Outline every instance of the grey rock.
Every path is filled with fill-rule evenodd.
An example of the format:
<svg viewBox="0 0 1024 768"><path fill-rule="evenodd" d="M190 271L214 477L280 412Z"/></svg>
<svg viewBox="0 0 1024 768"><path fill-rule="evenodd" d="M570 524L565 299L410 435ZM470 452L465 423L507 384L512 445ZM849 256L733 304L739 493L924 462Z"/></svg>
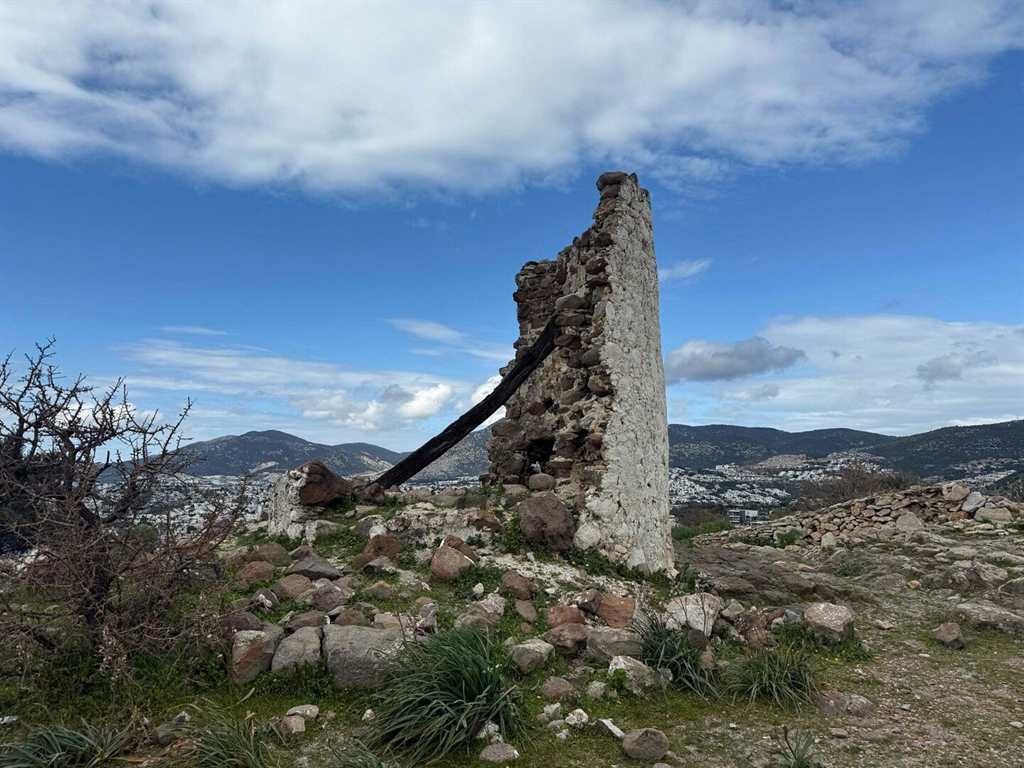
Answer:
<svg viewBox="0 0 1024 768"><path fill-rule="evenodd" d="M541 688L541 694L544 699L551 701L560 701L575 695L575 689L569 681L562 677L551 677L544 682Z"/></svg>
<svg viewBox="0 0 1024 768"><path fill-rule="evenodd" d="M332 625L324 628L323 653L327 667L333 676L334 686L339 689L372 689L378 687L384 679L388 657L400 647L402 635L392 630L351 625L342 626Z"/></svg>
<svg viewBox="0 0 1024 768"><path fill-rule="evenodd" d="M232 644L230 667L230 677L237 684L246 684L256 679L260 674L269 671L278 643L285 632L282 628L266 625L262 630L244 630L235 633Z"/></svg>
<svg viewBox="0 0 1024 768"><path fill-rule="evenodd" d="M554 492L547 491L533 494L517 505L520 527L524 537L528 542L545 546L557 551L564 551L572 546L575 527L571 510Z"/></svg>
<svg viewBox="0 0 1024 768"><path fill-rule="evenodd" d="M627 756L637 760L650 761L660 760L668 752L669 744L667 736L660 730L652 728L646 728L627 732L622 741L623 749Z"/></svg>
<svg viewBox="0 0 1024 768"><path fill-rule="evenodd" d="M294 563L287 571L287 574L299 574L313 580L322 578L333 579L339 578L341 574L339 570L325 559L315 554L311 554Z"/></svg>
<svg viewBox="0 0 1024 768"><path fill-rule="evenodd" d="M292 634L282 639L278 645L272 660L271 671L277 673L293 671L299 667L306 665L318 665L321 661L321 628L308 626L299 628Z"/></svg>
<svg viewBox="0 0 1024 768"><path fill-rule="evenodd" d="M642 648L641 638L637 633L629 630L606 627L590 627L587 639L586 656L607 662L616 656L626 656L635 657L640 655Z"/></svg>
<svg viewBox="0 0 1024 768"><path fill-rule="evenodd" d="M960 625L953 622L947 622L938 626L933 632L933 636L935 640L944 646L951 649L958 650L965 648L965 643Z"/></svg>
<svg viewBox="0 0 1024 768"><path fill-rule="evenodd" d="M543 666L548 660L554 651L554 647L540 638L533 638L512 646L510 650L510 657L522 673L527 674Z"/></svg>
<svg viewBox="0 0 1024 768"><path fill-rule="evenodd" d="M653 669L639 660L626 656L617 656L611 659L608 669L608 678L614 678L620 671L624 676L624 684L626 689L636 695L641 695L659 685L661 681L659 674Z"/></svg>
<svg viewBox="0 0 1024 768"><path fill-rule="evenodd" d="M495 763L506 763L514 761L519 758L519 753L512 745L502 742L496 742L489 745L483 749L479 756L480 761Z"/></svg>
<svg viewBox="0 0 1024 768"><path fill-rule="evenodd" d="M854 614L848 607L830 603L812 603L804 612L804 621L809 630L818 637L829 642L840 642L853 636L854 630Z"/></svg>

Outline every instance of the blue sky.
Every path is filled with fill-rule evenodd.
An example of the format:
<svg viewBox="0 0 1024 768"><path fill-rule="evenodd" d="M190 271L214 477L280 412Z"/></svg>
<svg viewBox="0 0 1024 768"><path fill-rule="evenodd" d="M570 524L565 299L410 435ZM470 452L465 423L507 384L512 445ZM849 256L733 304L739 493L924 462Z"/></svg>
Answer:
<svg viewBox="0 0 1024 768"><path fill-rule="evenodd" d="M1024 9L1016 3L907 3L819 4L813 12L758 3L692 5L568 3L563 7L453 4L407 14L400 3L353 6L341 18L334 4L266 5L243 30L234 25L228 3L200 6L158 1L147 14L131 3L112 3L100 14L73 3L14 4L0 9L0 261L5 289L0 314L0 350L22 350L52 334L64 369L88 373L99 385L124 374L136 407L172 411L189 395L196 403L188 432L197 438L271 427L327 442L358 440L411 449L484 394L516 336L513 276L525 260L550 258L586 226L597 200L594 178L608 167L636 170L653 196L670 414L675 422L740 424L797 429L844 426L901 434L953 424L1024 418Z"/></svg>

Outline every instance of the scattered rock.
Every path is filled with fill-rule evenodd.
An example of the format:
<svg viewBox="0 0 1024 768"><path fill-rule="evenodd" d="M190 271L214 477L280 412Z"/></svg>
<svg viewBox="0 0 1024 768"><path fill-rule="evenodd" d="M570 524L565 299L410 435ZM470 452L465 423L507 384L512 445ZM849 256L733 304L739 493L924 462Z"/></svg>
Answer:
<svg viewBox="0 0 1024 768"><path fill-rule="evenodd" d="M589 715L584 710L577 708L568 714L565 718L565 725L576 728L583 728L589 721Z"/></svg>
<svg viewBox="0 0 1024 768"><path fill-rule="evenodd" d="M462 614L455 621L455 627L471 626L484 631L490 631L495 629L504 614L506 606L506 600L495 592L480 600L470 604Z"/></svg>
<svg viewBox="0 0 1024 768"><path fill-rule="evenodd" d="M614 679L620 672L624 677L624 687L630 692L636 695L640 695L660 684L660 678L657 672L639 660L626 656L617 656L611 659L608 669L608 677Z"/></svg>
<svg viewBox="0 0 1024 768"><path fill-rule="evenodd" d="M332 625L324 628L323 653L328 670L332 673L335 687L339 689L372 689L378 687L383 681L387 656L395 651L400 645L400 634L392 630L350 625L344 626Z"/></svg>
<svg viewBox="0 0 1024 768"><path fill-rule="evenodd" d="M875 710L875 704L861 695L845 693L834 689L821 690L816 696L815 702L819 709L828 715L839 716L847 715L860 718L867 717L873 714Z"/></svg>
<svg viewBox="0 0 1024 768"><path fill-rule="evenodd" d="M274 568L273 564L269 562L256 560L248 563L241 568L236 575L237 581L242 585L247 587L260 582L268 581L273 578Z"/></svg>
<svg viewBox="0 0 1024 768"><path fill-rule="evenodd" d="M314 588L311 599L312 604L317 610L328 612L341 607L352 597L353 592L350 588L342 587L329 582L319 584Z"/></svg>
<svg viewBox="0 0 1024 768"><path fill-rule="evenodd" d="M508 571L503 574L501 580L500 591L505 595L522 600L529 600L535 592L536 588L532 580L516 571Z"/></svg>
<svg viewBox="0 0 1024 768"><path fill-rule="evenodd" d="M897 519L895 524L897 529L903 532L908 533L914 532L924 528L922 521L913 512L907 511L900 515Z"/></svg>
<svg viewBox="0 0 1024 768"><path fill-rule="evenodd" d="M680 629L689 627L701 633L706 637L710 636L713 630L715 622L724 607L724 601L716 595L709 593L696 593L689 595L674 597L665 604L666 622L670 628Z"/></svg>
<svg viewBox="0 0 1024 768"><path fill-rule="evenodd" d="M321 628L328 623L326 613L321 611L308 611L298 614L289 619L285 625L286 632L293 633L301 628L312 627L316 627Z"/></svg>
<svg viewBox="0 0 1024 768"><path fill-rule="evenodd" d="M518 615L525 621L531 624L537 622L538 614L536 608L532 603L526 600L517 599L514 604L515 609Z"/></svg>
<svg viewBox="0 0 1024 768"><path fill-rule="evenodd" d="M510 657L522 673L527 674L543 666L548 660L555 649L552 645L539 638L533 638L512 646L510 650Z"/></svg>
<svg viewBox="0 0 1024 768"><path fill-rule="evenodd" d="M283 732L287 735L296 735L304 733L306 729L306 720L300 716L296 715L287 715L279 720Z"/></svg>
<svg viewBox="0 0 1024 768"><path fill-rule="evenodd" d="M635 610L635 600L628 596L622 596L604 592L598 597L596 613L609 627L620 628L628 627L633 621Z"/></svg>
<svg viewBox="0 0 1024 768"><path fill-rule="evenodd" d="M301 627L290 635L283 638L277 646L272 660L271 671L276 673L292 671L303 665L318 665L321 660L321 629L317 627Z"/></svg>
<svg viewBox="0 0 1024 768"><path fill-rule="evenodd" d="M291 574L283 577L276 582L273 587L273 591L282 599L287 600L293 600L312 589L312 581L306 576L299 574Z"/></svg>
<svg viewBox="0 0 1024 768"><path fill-rule="evenodd" d="M555 647L560 654L573 656L581 653L585 648L590 629L584 625L576 623L567 623L553 628L545 634L544 639Z"/></svg>
<svg viewBox="0 0 1024 768"><path fill-rule="evenodd" d="M318 718L320 710L318 706L310 704L294 706L286 712L286 716L298 716L308 721L316 720Z"/></svg>
<svg viewBox="0 0 1024 768"><path fill-rule="evenodd" d="M541 694L543 698L549 701L559 701L575 696L575 690L570 682L562 677L549 677L543 684L541 688Z"/></svg>
<svg viewBox="0 0 1024 768"><path fill-rule="evenodd" d="M431 561L431 571L433 578L442 581L455 581L462 572L473 566L473 561L457 549L445 544L436 550Z"/></svg>
<svg viewBox="0 0 1024 768"><path fill-rule="evenodd" d="M641 760L649 762L659 760L665 755L669 747L668 737L662 731L653 728L638 729L625 734L622 741L623 749L627 756L637 760Z"/></svg>
<svg viewBox="0 0 1024 768"><path fill-rule="evenodd" d="M496 742L489 745L483 749L479 756L480 761L495 763L505 763L514 761L519 758L519 753L513 746L503 742Z"/></svg>
<svg viewBox="0 0 1024 768"><path fill-rule="evenodd" d="M938 626L933 632L934 639L945 647L956 650L960 650L965 647L965 643L960 625L953 622L947 622Z"/></svg>
<svg viewBox="0 0 1024 768"><path fill-rule="evenodd" d="M575 606L563 605L555 605L547 609L547 621L549 626L553 628L569 623L584 624L586 620L582 611Z"/></svg>
<svg viewBox="0 0 1024 768"><path fill-rule="evenodd" d="M607 684L600 681L593 681L587 685L585 692L587 697L593 699L598 700L604 698L607 693Z"/></svg>
<svg viewBox="0 0 1024 768"><path fill-rule="evenodd" d="M378 581L365 588L364 593L371 598L375 600L387 600L393 598L396 592L395 588L386 582L382 581Z"/></svg>
<svg viewBox="0 0 1024 768"><path fill-rule="evenodd" d="M830 603L821 602L812 604L805 609L803 616L805 624L814 635L828 642L840 642L852 637L854 632L854 614L848 607Z"/></svg>
<svg viewBox="0 0 1024 768"><path fill-rule="evenodd" d="M311 553L293 564L287 571L289 575L294 574L298 574L306 577L312 580L321 579L327 579L332 580L340 577L341 573L338 569L325 559L314 553Z"/></svg>
<svg viewBox="0 0 1024 768"><path fill-rule="evenodd" d="M520 528L527 542L547 547L556 551L568 550L572 545L575 531L572 513L568 506L556 495L550 491L533 494L517 505Z"/></svg>
<svg viewBox="0 0 1024 768"><path fill-rule="evenodd" d="M591 627L588 632L586 655L593 658L606 662L617 656L626 656L635 657L640 655L642 647L641 638L637 633L629 630L610 627Z"/></svg>
<svg viewBox="0 0 1024 768"><path fill-rule="evenodd" d="M229 671L231 679L237 684L243 685L252 682L261 674L270 670L277 645L284 633L283 628L266 625L264 630L243 630L235 633L232 643L231 658Z"/></svg>

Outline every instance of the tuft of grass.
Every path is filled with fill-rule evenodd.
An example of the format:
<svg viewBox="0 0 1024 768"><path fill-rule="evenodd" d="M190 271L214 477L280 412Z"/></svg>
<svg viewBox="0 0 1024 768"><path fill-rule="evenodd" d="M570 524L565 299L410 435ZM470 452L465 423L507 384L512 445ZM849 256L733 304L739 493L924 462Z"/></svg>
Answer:
<svg viewBox="0 0 1024 768"><path fill-rule="evenodd" d="M70 728L62 726L52 726L35 729L21 742L0 745L0 768L105 768L114 764L115 758L129 748L135 739L131 729L115 729L84 724L79 728Z"/></svg>
<svg viewBox="0 0 1024 768"><path fill-rule="evenodd" d="M855 637L848 638L837 643L829 643L818 638L803 625L795 623L783 623L774 632L774 636L780 645L793 648L804 652L825 655L837 660L848 662L862 662L872 660L873 654L860 639Z"/></svg>
<svg viewBox="0 0 1024 768"><path fill-rule="evenodd" d="M288 695L307 700L320 700L329 697L333 691L333 677L325 666L317 664L305 664L297 667L286 673L262 674L252 684L256 696L273 695Z"/></svg>
<svg viewBox="0 0 1024 768"><path fill-rule="evenodd" d="M240 718L217 706L210 704L195 717L197 722L186 730L188 746L178 758L175 764L176 768L276 768L279 764L271 745L274 740L283 744L283 736L273 728L259 724L253 714Z"/></svg>
<svg viewBox="0 0 1024 768"><path fill-rule="evenodd" d="M641 660L654 669L666 669L672 673L671 684L678 688L691 691L704 698L718 694L718 677L715 670L704 668L700 661L701 650L690 643L686 633L667 626L664 618L658 615L646 615L634 622L633 628L641 637Z"/></svg>
<svg viewBox="0 0 1024 768"><path fill-rule="evenodd" d="M335 768L398 768L398 763L394 762L379 755L372 750L363 742L357 739L353 739L345 742L333 749L331 765Z"/></svg>
<svg viewBox="0 0 1024 768"><path fill-rule="evenodd" d="M392 661L387 680L373 698L374 719L368 744L372 749L387 748L407 752L413 764L425 763L471 744L485 723L494 722L505 737L517 735L523 727L518 690L507 682L508 660L505 650L499 642L475 630L462 628L436 634L425 641L407 643Z"/></svg>
<svg viewBox="0 0 1024 768"><path fill-rule="evenodd" d="M723 689L735 699L746 699L751 702L763 700L781 708L791 708L810 701L816 688L815 674L809 654L804 649L781 645L775 648L759 650L735 662L726 669L723 678Z"/></svg>
<svg viewBox="0 0 1024 768"><path fill-rule="evenodd" d="M799 544L798 543L802 537L802 532L798 529L792 529L780 535L776 540L774 546L781 549L791 545Z"/></svg>
<svg viewBox="0 0 1024 768"><path fill-rule="evenodd" d="M820 768L822 764L817 758L814 738L811 733L804 731L791 731L788 727L784 727L780 738L781 746L781 754L778 759L778 768Z"/></svg>

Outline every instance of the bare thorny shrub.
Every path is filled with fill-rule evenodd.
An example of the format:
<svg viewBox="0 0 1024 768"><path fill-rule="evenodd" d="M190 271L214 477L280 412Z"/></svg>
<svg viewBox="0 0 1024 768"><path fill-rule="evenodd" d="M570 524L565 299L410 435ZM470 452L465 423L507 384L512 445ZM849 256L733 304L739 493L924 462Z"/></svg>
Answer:
<svg viewBox="0 0 1024 768"><path fill-rule="evenodd" d="M838 475L820 480L804 482L801 486L800 496L796 504L798 509L815 510L845 501L885 492L905 489L915 482L916 478L907 473L876 470L859 463L853 463L842 468Z"/></svg>
<svg viewBox="0 0 1024 768"><path fill-rule="evenodd" d="M171 505L160 506L153 501L173 491L188 461L180 449L182 424L191 406L188 402L173 422L160 423L158 414L139 411L128 401L123 380L99 391L80 377L66 381L52 362L52 339L25 357L25 370L18 376L10 356L0 364L0 530L5 547L21 554L5 558L6 574L0 574L0 634L3 638L0 673L25 675L68 658L109 680L129 678L138 659L178 654L182 659L196 655L216 636L217 600L208 588L218 580L216 550L232 530L244 505L244 498L211 497L201 518L184 531Z"/></svg>

